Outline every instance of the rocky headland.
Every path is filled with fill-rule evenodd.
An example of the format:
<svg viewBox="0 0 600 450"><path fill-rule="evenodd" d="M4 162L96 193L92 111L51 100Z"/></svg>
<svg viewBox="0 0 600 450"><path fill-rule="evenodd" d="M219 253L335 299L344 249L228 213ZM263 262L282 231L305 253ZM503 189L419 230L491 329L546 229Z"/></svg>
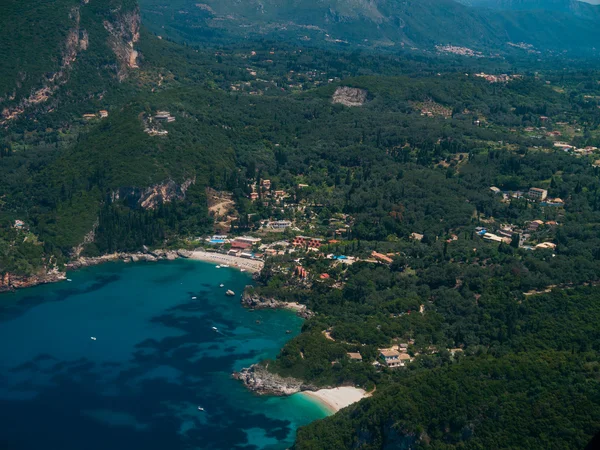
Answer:
<svg viewBox="0 0 600 450"><path fill-rule="evenodd" d="M320 388L309 384L305 384L303 381L290 377L285 377L269 372L267 367L259 364L254 364L248 368L244 368L238 372L234 372L232 376L236 379L242 381L245 386L250 390L261 395L274 395L279 396L290 395L304 391L316 391Z"/></svg>
<svg viewBox="0 0 600 450"><path fill-rule="evenodd" d="M242 305L248 308L255 309L289 309L295 311L298 316L306 319L311 318L314 314L312 311L308 310L306 306L298 303L281 301L271 297L265 297L253 291L252 286L247 286L242 295L241 300Z"/></svg>

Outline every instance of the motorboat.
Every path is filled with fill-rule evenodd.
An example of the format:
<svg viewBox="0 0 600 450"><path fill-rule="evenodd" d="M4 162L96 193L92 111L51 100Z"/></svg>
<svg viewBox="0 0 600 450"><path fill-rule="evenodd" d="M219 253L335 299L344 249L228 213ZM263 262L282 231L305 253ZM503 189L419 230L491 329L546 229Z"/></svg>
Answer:
<svg viewBox="0 0 600 450"><path fill-rule="evenodd" d="M193 298L192 296L192 300L196 300L198 298L194 296Z"/></svg>
<svg viewBox="0 0 600 450"><path fill-rule="evenodd" d="M224 284L220 284L219 287L222 288L224 287Z"/></svg>
<svg viewBox="0 0 600 450"><path fill-rule="evenodd" d="M200 411L204 411L204 408L200 406L199 406L196 408Z"/></svg>
<svg viewBox="0 0 600 450"><path fill-rule="evenodd" d="M67 282L72 282L72 279L68 279L70 278L66 279Z"/></svg>
<svg viewBox="0 0 600 450"><path fill-rule="evenodd" d="M224 268L229 268L229 265L225 264L224 264L220 266Z"/></svg>
<svg viewBox="0 0 600 450"><path fill-rule="evenodd" d="M213 326L212 328L214 331L218 331L218 328Z"/></svg>
<svg viewBox="0 0 600 450"><path fill-rule="evenodd" d="M231 290L227 290L226 293L227 296L234 296L235 294L235 292Z"/></svg>
<svg viewBox="0 0 600 450"><path fill-rule="evenodd" d="M89 338L94 341L98 340L97 339L96 337L92 336Z"/></svg>
<svg viewBox="0 0 600 450"><path fill-rule="evenodd" d="M222 267L219 265L217 265L216 268L219 269Z"/></svg>

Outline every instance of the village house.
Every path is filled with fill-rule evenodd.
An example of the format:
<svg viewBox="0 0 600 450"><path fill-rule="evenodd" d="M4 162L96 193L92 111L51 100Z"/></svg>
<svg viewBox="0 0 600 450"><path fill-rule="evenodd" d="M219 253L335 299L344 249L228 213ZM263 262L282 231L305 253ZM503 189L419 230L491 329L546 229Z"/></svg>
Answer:
<svg viewBox="0 0 600 450"><path fill-rule="evenodd" d="M362 361L362 357L360 353L358 352L348 352L347 354L350 359L354 361Z"/></svg>
<svg viewBox="0 0 600 450"><path fill-rule="evenodd" d="M535 246L535 249L550 249L554 250L556 248L556 244L551 242L542 242L544 243L540 243Z"/></svg>
<svg viewBox="0 0 600 450"><path fill-rule="evenodd" d="M317 249L321 247L323 240L319 238L308 237L304 236L297 236L292 240L292 245L302 247L314 248Z"/></svg>
<svg viewBox="0 0 600 450"><path fill-rule="evenodd" d="M383 359L385 365L389 368L393 368L404 367L406 363L410 361L410 356L406 353L400 353L399 351L390 349L381 349L380 352L380 358Z"/></svg>
<svg viewBox="0 0 600 450"><path fill-rule="evenodd" d="M283 230L290 227L292 224L292 222L287 220L279 220L277 221L273 221L268 223L267 226L273 229L278 230Z"/></svg>
<svg viewBox="0 0 600 450"><path fill-rule="evenodd" d="M108 117L108 111L106 110L101 110L100 109L99 114L101 118L105 118Z"/></svg>
<svg viewBox="0 0 600 450"><path fill-rule="evenodd" d="M271 181L267 179L261 181L261 187L262 185L265 189L270 190L271 186Z"/></svg>
<svg viewBox="0 0 600 450"><path fill-rule="evenodd" d="M383 254L374 251L371 253L371 257L372 256L379 261L387 264L391 264L393 261L393 259Z"/></svg>
<svg viewBox="0 0 600 450"><path fill-rule="evenodd" d="M529 224L528 229L533 231L537 230L540 226L544 224L544 222L543 221L538 219L533 221Z"/></svg>
<svg viewBox="0 0 600 450"><path fill-rule="evenodd" d="M308 276L308 272L304 267L300 266L296 266L296 267L294 270L294 275L297 276L302 279L306 279Z"/></svg>
<svg viewBox="0 0 600 450"><path fill-rule="evenodd" d="M540 188L538 188L533 187L529 189L528 196L532 199L539 201L542 201L546 199L548 194L548 191Z"/></svg>

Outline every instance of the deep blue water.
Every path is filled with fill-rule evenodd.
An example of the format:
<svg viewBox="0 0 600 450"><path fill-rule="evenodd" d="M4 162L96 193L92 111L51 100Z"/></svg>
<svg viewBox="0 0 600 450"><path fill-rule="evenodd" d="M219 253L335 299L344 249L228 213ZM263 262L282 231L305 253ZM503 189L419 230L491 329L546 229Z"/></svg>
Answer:
<svg viewBox="0 0 600 450"><path fill-rule="evenodd" d="M238 297L225 297L225 289L231 289L239 295L251 277L232 269L217 269L212 265L194 261L178 260L151 264L108 264L68 274L73 281L40 287L0 296L0 448L10 450L59 449L63 450L178 449L282 449L292 445L297 427L327 415L321 407L302 396L284 398L255 396L230 377L231 372L267 357L274 357L285 342L300 331L301 319L286 311L250 311L241 307Z"/></svg>

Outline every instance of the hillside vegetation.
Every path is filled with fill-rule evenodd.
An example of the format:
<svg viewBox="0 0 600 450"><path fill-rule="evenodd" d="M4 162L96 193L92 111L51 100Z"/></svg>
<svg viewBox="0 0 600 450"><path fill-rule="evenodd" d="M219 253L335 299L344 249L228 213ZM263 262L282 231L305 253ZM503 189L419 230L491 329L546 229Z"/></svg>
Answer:
<svg viewBox="0 0 600 450"><path fill-rule="evenodd" d="M526 35L541 42L588 43L593 22L561 36L560 30L573 24L550 12L541 15L480 12L449 1L406 2L272 1L236 3L208 1L201 6L145 0L142 14L159 37L140 25L137 6L130 1L96 0L75 4L65 0L52 3L38 2L31 9L9 2L11 16L0 16L1 55L14 59L1 69L0 92L17 94L3 97L0 148L0 288L10 290L7 279L44 274L82 256L198 245L215 230L207 197L221 194L230 208L226 233L260 236L267 247L254 246L266 261L251 295L300 303L315 313L268 365L269 371L318 386L354 385L374 390L372 397L298 431L297 449L347 448L382 449L581 448L600 427L599 345L600 221L600 73L590 60L583 67L525 60L517 68L501 58L426 57L328 49L259 39L276 37L287 22L286 38L310 35L365 43L363 39L432 46L442 40L495 47L500 29ZM396 345L410 360L404 368L386 368L379 352ZM322 239L319 251L289 244L298 234ZM172 37L219 43L211 48L177 44ZM262 224L283 218L293 224L284 231L267 230ZM234 27L214 25L228 7L234 12ZM31 52L20 58L14 40L22 40ZM244 36L260 38L240 43L238 31L248 22ZM176 8L189 12L181 22L173 22ZM21 26L11 28L14 38L1 26L13 20ZM530 189L544 190L547 198L533 198ZM348 352L361 353L361 361L350 360ZM338 102L354 92L356 101ZM541 29L554 20L558 27Z"/></svg>

